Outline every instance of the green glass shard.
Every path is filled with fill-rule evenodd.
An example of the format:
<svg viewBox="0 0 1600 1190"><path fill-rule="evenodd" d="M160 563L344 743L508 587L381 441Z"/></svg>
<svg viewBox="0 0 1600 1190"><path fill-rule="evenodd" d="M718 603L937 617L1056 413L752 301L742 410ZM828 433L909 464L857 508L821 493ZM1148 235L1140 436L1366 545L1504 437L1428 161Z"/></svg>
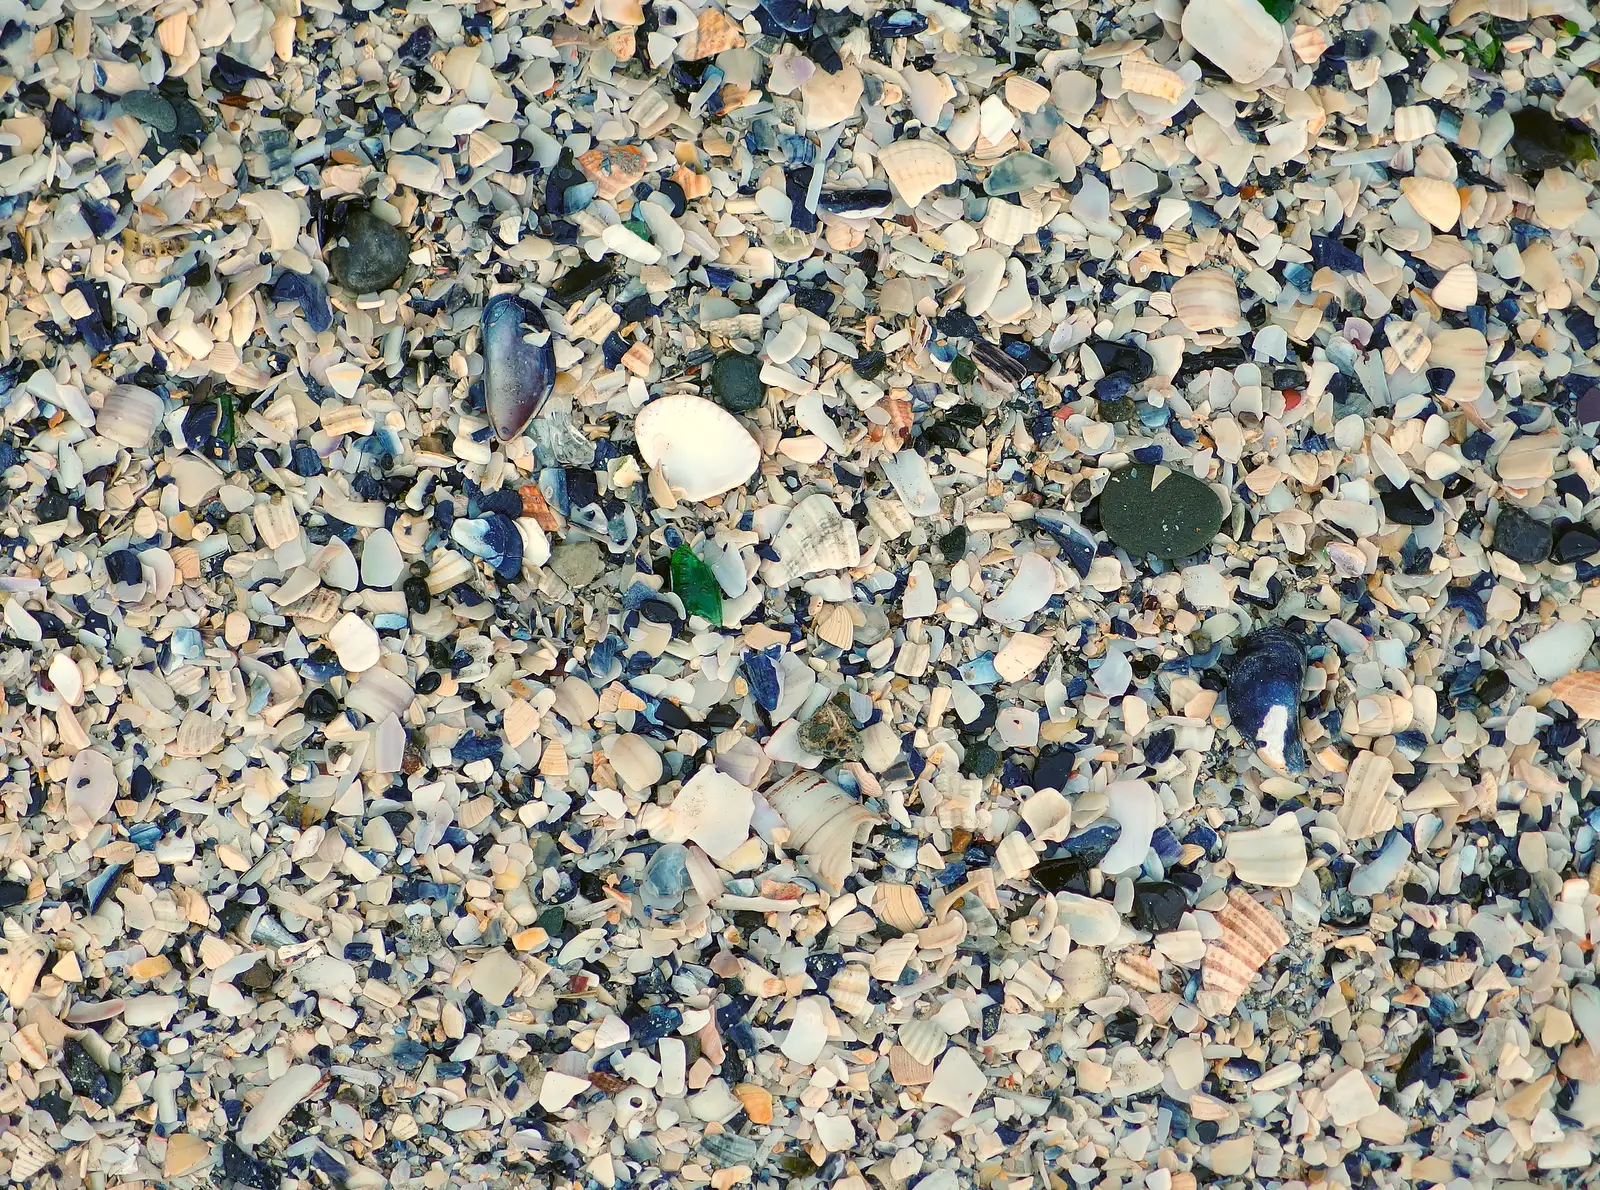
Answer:
<svg viewBox="0 0 1600 1190"><path fill-rule="evenodd" d="M219 424L219 435L223 442L230 448L235 445L236 435L235 407L232 394L225 391L219 394L219 402L221 414Z"/></svg>
<svg viewBox="0 0 1600 1190"><path fill-rule="evenodd" d="M1296 0L1259 0L1262 6L1273 18L1281 23L1287 20L1293 12Z"/></svg>
<svg viewBox="0 0 1600 1190"><path fill-rule="evenodd" d="M1419 19L1413 18L1407 27L1421 43L1441 58L1447 57L1439 38L1431 28Z"/></svg>
<svg viewBox="0 0 1600 1190"><path fill-rule="evenodd" d="M972 360L964 356L959 355L952 361L951 370L956 380L960 383L965 384L973 382L977 375L977 366Z"/></svg>
<svg viewBox="0 0 1600 1190"><path fill-rule="evenodd" d="M720 588L710 568L686 545L680 545L673 552L670 559L671 589L681 600L687 613L701 616L715 626L722 626L722 602Z"/></svg>

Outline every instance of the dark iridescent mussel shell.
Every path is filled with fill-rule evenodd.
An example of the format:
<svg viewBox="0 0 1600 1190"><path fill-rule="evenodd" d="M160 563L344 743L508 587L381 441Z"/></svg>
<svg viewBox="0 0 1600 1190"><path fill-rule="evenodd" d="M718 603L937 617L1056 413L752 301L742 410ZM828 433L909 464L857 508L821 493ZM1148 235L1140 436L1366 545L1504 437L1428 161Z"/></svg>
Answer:
<svg viewBox="0 0 1600 1190"><path fill-rule="evenodd" d="M1232 721L1246 741L1255 746L1263 759L1277 771L1301 772L1306 767L1299 722L1299 696L1308 660L1302 638L1287 629L1275 626L1263 628L1245 638L1229 663L1227 694Z"/></svg>
<svg viewBox="0 0 1600 1190"><path fill-rule="evenodd" d="M894 199L888 187L863 187L824 191L820 194L818 205L822 211L835 214L864 214L892 206Z"/></svg>
<svg viewBox="0 0 1600 1190"><path fill-rule="evenodd" d="M506 442L522 432L538 412L553 389L556 371L553 344L544 316L531 302L512 294L501 294L489 300L482 313L482 352L485 360L484 391L488 418L497 438Z"/></svg>

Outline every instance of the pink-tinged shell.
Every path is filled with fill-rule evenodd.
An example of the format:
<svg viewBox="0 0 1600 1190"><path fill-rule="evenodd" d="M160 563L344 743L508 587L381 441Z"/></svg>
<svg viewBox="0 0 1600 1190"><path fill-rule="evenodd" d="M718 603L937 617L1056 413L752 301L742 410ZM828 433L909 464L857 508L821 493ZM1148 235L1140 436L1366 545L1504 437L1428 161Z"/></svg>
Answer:
<svg viewBox="0 0 1600 1190"><path fill-rule="evenodd" d="M1209 944L1202 968L1202 987L1198 1006L1209 1017L1225 1016L1232 1012L1240 997L1249 989L1261 967L1288 942L1288 936L1282 925L1270 911L1243 891L1237 889L1230 893L1228 905L1216 915L1224 933Z"/></svg>

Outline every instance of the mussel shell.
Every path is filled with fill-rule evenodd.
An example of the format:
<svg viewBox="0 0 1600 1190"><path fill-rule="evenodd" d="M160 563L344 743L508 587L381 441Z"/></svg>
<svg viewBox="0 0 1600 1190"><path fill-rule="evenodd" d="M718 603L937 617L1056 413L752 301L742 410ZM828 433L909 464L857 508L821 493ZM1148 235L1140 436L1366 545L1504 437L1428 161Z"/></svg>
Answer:
<svg viewBox="0 0 1600 1190"><path fill-rule="evenodd" d="M1230 714L1241 735L1254 746L1262 746L1262 734L1275 708L1283 711L1281 759L1288 772L1304 771L1305 760L1299 725L1299 697L1308 658L1301 637L1281 627L1266 627L1246 637L1230 661L1227 690ZM1278 754L1277 721L1272 726L1273 738L1265 743L1269 754Z"/></svg>
<svg viewBox="0 0 1600 1190"><path fill-rule="evenodd" d="M485 360L484 389L486 408L491 427L500 441L509 441L525 429L552 392L556 373L554 347L544 315L530 302L513 294L500 294L488 301L482 313L482 352Z"/></svg>

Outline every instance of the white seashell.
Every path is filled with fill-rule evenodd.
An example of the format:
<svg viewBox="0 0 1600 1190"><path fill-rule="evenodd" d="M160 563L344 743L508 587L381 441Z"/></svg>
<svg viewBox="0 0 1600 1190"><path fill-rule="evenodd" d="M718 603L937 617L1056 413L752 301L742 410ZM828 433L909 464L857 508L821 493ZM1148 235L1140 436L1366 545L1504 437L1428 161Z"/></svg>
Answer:
<svg viewBox="0 0 1600 1190"><path fill-rule="evenodd" d="M1471 264L1463 263L1448 270L1433 289L1432 298L1443 309L1463 311L1476 304L1478 293L1477 273Z"/></svg>
<svg viewBox="0 0 1600 1190"><path fill-rule="evenodd" d="M1248 990L1261 967L1288 942L1288 937L1282 925L1272 913L1243 891L1235 889L1229 894L1228 903L1216 916L1223 933L1208 944L1202 968L1202 989L1197 999L1198 1007L1209 1017L1225 1016L1232 1012L1240 997Z"/></svg>
<svg viewBox="0 0 1600 1190"><path fill-rule="evenodd" d="M1038 856L1027 839L1018 832L1014 831L1007 834L996 848L995 857L1005 879L1015 879L1023 875L1037 864Z"/></svg>
<svg viewBox="0 0 1600 1190"><path fill-rule="evenodd" d="M949 1036L943 1027L931 1020L914 1020L901 1025L898 1030L899 1045L906 1050L914 1060L925 1065L932 1065L948 1046Z"/></svg>
<svg viewBox="0 0 1600 1190"><path fill-rule="evenodd" d="M1444 396L1449 401L1457 403L1470 402L1483 392L1486 380L1488 347L1485 335L1476 329L1468 327L1441 331L1434 334L1430 359L1432 366L1449 368L1456 374Z"/></svg>
<svg viewBox="0 0 1600 1190"><path fill-rule="evenodd" d="M1402 142L1421 140L1437 130L1437 118L1432 109L1421 105L1408 105L1396 109L1393 114L1395 140Z"/></svg>
<svg viewBox="0 0 1600 1190"><path fill-rule="evenodd" d="M645 405L635 418L635 434L640 453L647 465L656 470L689 501L710 499L742 484L760 467L760 447L734 416L709 400L685 394L660 398Z"/></svg>
<svg viewBox="0 0 1600 1190"><path fill-rule="evenodd" d="M1231 276L1222 270L1212 269L1188 273L1172 285L1171 296L1174 313L1188 330L1199 333L1233 327L1242 319L1237 288Z"/></svg>
<svg viewBox="0 0 1600 1190"><path fill-rule="evenodd" d="M1063 961L1057 971L1057 979L1062 985L1065 1004L1070 1007L1076 1007L1105 994L1109 981L1104 960L1100 952L1080 946L1074 948Z"/></svg>
<svg viewBox="0 0 1600 1190"><path fill-rule="evenodd" d="M1145 862L1155 830L1165 822L1165 816L1159 797L1147 781L1136 779L1114 781L1106 790L1108 801L1107 815L1121 825L1121 834L1098 866L1108 875L1115 875L1141 865Z"/></svg>
<svg viewBox="0 0 1600 1190"><path fill-rule="evenodd" d="M606 737L604 751L618 777L629 792L638 793L652 789L662 776L663 766L661 755L655 751L643 737L630 733Z"/></svg>
<svg viewBox="0 0 1600 1190"><path fill-rule="evenodd" d="M896 929L907 932L920 928L927 921L927 912L916 890L907 885L892 883L876 885L873 904L874 911L879 918Z"/></svg>
<svg viewBox="0 0 1600 1190"><path fill-rule="evenodd" d="M864 81L860 72L854 66L848 66L834 75L818 68L801 87L802 119L807 131L820 131L849 119L856 111L864 90Z"/></svg>
<svg viewBox="0 0 1600 1190"><path fill-rule="evenodd" d="M1306 843L1293 813L1280 814L1269 826L1260 829L1230 832L1226 837L1225 857L1233 867L1235 876L1242 881L1267 887L1291 887L1297 884L1308 863Z"/></svg>
<svg viewBox="0 0 1600 1190"><path fill-rule="evenodd" d="M379 722L391 715L403 718L414 698L414 689L406 679L381 666L367 669L351 686L344 702L347 708L365 716L373 722Z"/></svg>
<svg viewBox="0 0 1600 1190"><path fill-rule="evenodd" d="M1061 893L1056 896L1059 923L1067 929L1074 945L1096 947L1108 946L1121 931L1122 921L1114 906L1108 901L1072 893Z"/></svg>
<svg viewBox="0 0 1600 1190"><path fill-rule="evenodd" d="M1540 226L1551 229L1565 229L1574 225L1589 210L1590 186L1565 169L1551 169L1546 171L1534 192L1534 215Z"/></svg>
<svg viewBox="0 0 1600 1190"><path fill-rule="evenodd" d="M683 838L696 843L715 860L723 860L747 840L754 809L754 797L751 790L732 777L712 767L703 767L679 788L671 807L675 823Z"/></svg>
<svg viewBox="0 0 1600 1190"><path fill-rule="evenodd" d="M20 1135L10 1158L9 1180L19 1184L30 1180L47 1168L57 1163L59 1156L44 1138L30 1133Z"/></svg>
<svg viewBox="0 0 1600 1190"><path fill-rule="evenodd" d="M889 984L898 980L917 948L916 937L907 933L901 937L885 942L873 955L869 963L869 970L872 977Z"/></svg>
<svg viewBox="0 0 1600 1190"><path fill-rule="evenodd" d="M860 1015L867 1010L870 978L867 968L859 964L847 964L833 976L828 985L827 994L836 1009L852 1017Z"/></svg>
<svg viewBox="0 0 1600 1190"><path fill-rule="evenodd" d="M1054 566L1040 554L1030 553L1021 556L1018 560L1015 574L1000 596L985 603L982 609L984 615L990 619L1005 622L1025 621L1047 604L1056 592L1056 572Z"/></svg>
<svg viewBox="0 0 1600 1190"><path fill-rule="evenodd" d="M951 913L940 920L925 926L917 931L917 941L920 949L936 951L951 951L967 937L968 925L965 917L958 913Z"/></svg>
<svg viewBox="0 0 1600 1190"><path fill-rule="evenodd" d="M75 756L68 772L66 786L66 822L79 839L84 839L112 808L117 795L117 779L111 761L100 752L86 747Z"/></svg>
<svg viewBox="0 0 1600 1190"><path fill-rule="evenodd" d="M879 151L878 159L895 190L908 207L915 208L927 195L940 187L957 181L957 168L955 158L948 150L933 142L908 139L892 143Z"/></svg>
<svg viewBox="0 0 1600 1190"><path fill-rule="evenodd" d="M348 672L361 673L376 666L381 657L381 642L376 630L355 612L348 612L327 632L327 642L337 656L341 666Z"/></svg>
<svg viewBox="0 0 1600 1190"><path fill-rule="evenodd" d="M48 677L57 694L70 706L76 706L81 703L84 691L83 676L77 664L67 652L56 652L48 667Z"/></svg>
<svg viewBox="0 0 1600 1190"><path fill-rule="evenodd" d="M147 389L129 384L120 384L113 387L106 395L95 421L95 429L99 434L129 449L141 449L149 445L155 429L160 422L164 411L164 402L159 395Z"/></svg>
<svg viewBox="0 0 1600 1190"><path fill-rule="evenodd" d="M1072 819L1072 804L1061 794L1053 789L1044 789L1030 796L1020 807L1020 814L1035 838L1047 843L1063 841L1071 831Z"/></svg>
<svg viewBox="0 0 1600 1190"><path fill-rule="evenodd" d="M847 607L842 604L825 604L817 614L814 622L813 629L819 639L842 650L848 651L854 643L854 621Z"/></svg>
<svg viewBox="0 0 1600 1190"><path fill-rule="evenodd" d="M1402 192L1411 205L1427 222L1440 231L1449 231L1455 226L1461 214L1461 199L1456 189L1449 181L1428 177L1409 177L1402 179L1400 186Z"/></svg>
<svg viewBox="0 0 1600 1190"><path fill-rule="evenodd" d="M1004 91L1005 101L1010 108L1021 113L1035 113L1051 98L1051 91L1036 81L1013 75L1006 80Z"/></svg>
<svg viewBox="0 0 1600 1190"><path fill-rule="evenodd" d="M1135 53L1124 58L1120 64L1120 77L1123 88L1127 91L1151 97L1170 103L1180 98L1186 88L1184 80L1174 71L1157 65L1142 53Z"/></svg>
<svg viewBox="0 0 1600 1190"><path fill-rule="evenodd" d="M860 564L861 554L854 523L842 516L831 497L819 491L797 504L772 542L785 566L790 580L820 571L852 568Z"/></svg>
<svg viewBox="0 0 1600 1190"><path fill-rule="evenodd" d="M1397 319L1386 324L1386 332L1390 345L1401 365L1411 372L1420 373L1431 351L1432 342L1423 328L1416 323Z"/></svg>
<svg viewBox="0 0 1600 1190"><path fill-rule="evenodd" d="M852 846L865 842L879 819L842 789L814 773L799 770L765 792L765 798L790 829L790 845L806 855L821 881L837 894L850 872L853 862Z"/></svg>
<svg viewBox="0 0 1600 1190"><path fill-rule="evenodd" d="M1388 797L1392 781L1393 765L1389 759L1364 750L1354 760L1347 775L1342 803L1337 813L1339 824L1347 839L1357 839L1384 832L1394 826L1398 815L1398 801Z"/></svg>

